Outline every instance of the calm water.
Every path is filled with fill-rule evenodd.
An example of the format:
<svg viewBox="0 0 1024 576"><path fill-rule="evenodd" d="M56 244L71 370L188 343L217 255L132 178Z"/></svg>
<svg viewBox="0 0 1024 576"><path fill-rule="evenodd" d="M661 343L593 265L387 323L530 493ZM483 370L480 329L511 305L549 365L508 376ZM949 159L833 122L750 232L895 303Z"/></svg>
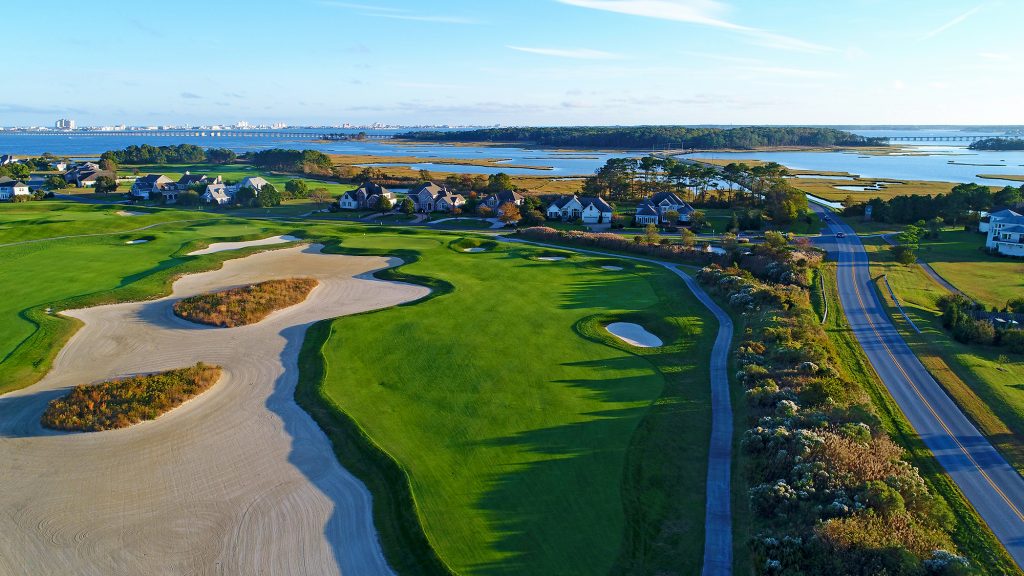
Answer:
<svg viewBox="0 0 1024 576"><path fill-rule="evenodd" d="M691 158L728 159L733 160L750 159L773 161L793 169L815 171L843 171L869 178L888 178L910 180L924 180L954 182L971 182L994 185L1019 184L1008 180L978 178L979 174L1024 175L1024 151L972 151L963 146L915 146L910 147L913 153L927 153L932 155L923 156L917 155L867 156L844 152L753 152L731 153L698 153L685 156Z"/></svg>
<svg viewBox="0 0 1024 576"><path fill-rule="evenodd" d="M223 147L242 152L279 148L315 149L327 153L386 156L414 156L424 158L454 158L463 159L486 158L501 159L509 164L538 167L537 169L523 168L495 168L428 163L416 164L413 168L444 172L487 174L502 172L517 175L569 176L574 175L590 175L610 158L641 153L573 152L512 147L462 146L442 144L401 144L370 140L359 141L317 142L303 139L242 137L122 136L38 134L12 134L0 132L0 154L38 155L47 152L57 155L81 155L98 156L108 150L124 148L131 145L149 144L155 146L181 144L192 144L204 147ZM325 129L306 131L319 133L358 132L353 130ZM375 134L392 134L398 131L366 131ZM382 163L374 166L390 166L396 164Z"/></svg>

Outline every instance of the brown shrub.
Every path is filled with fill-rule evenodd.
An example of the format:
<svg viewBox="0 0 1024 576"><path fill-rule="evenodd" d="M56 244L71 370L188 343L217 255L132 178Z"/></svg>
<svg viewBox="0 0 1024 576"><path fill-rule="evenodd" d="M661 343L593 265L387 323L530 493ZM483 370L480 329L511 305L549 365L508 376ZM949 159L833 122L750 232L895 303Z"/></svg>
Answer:
<svg viewBox="0 0 1024 576"><path fill-rule="evenodd" d="M865 444L838 434L828 433L822 435L823 441L816 447L813 458L824 463L834 476L847 476L847 485L858 485L875 480L883 480L890 477L900 476L906 472L907 464L900 459L905 451L886 436L873 437L870 442Z"/></svg>
<svg viewBox="0 0 1024 576"><path fill-rule="evenodd" d="M199 363L192 367L153 374L128 377L90 386L84 385L76 386L68 395L51 401L41 419L41 423L48 428L64 430L95 431L125 427L146 420L151 420L205 391L219 380L221 373L221 367Z"/></svg>
<svg viewBox="0 0 1024 576"><path fill-rule="evenodd" d="M909 514L897 514L886 517L868 513L828 521L818 525L815 529L816 535L837 550L864 549L872 549L876 550L903 547L919 558L925 558L931 555L932 551L942 549L953 549L948 537L937 530L928 528L916 523Z"/></svg>
<svg viewBox="0 0 1024 576"><path fill-rule="evenodd" d="M302 302L319 283L314 279L306 278L287 279L267 281L241 288L236 288L214 293L194 296L180 300L173 307L175 314L184 319L198 323L223 327L235 327L259 322L273 312Z"/></svg>

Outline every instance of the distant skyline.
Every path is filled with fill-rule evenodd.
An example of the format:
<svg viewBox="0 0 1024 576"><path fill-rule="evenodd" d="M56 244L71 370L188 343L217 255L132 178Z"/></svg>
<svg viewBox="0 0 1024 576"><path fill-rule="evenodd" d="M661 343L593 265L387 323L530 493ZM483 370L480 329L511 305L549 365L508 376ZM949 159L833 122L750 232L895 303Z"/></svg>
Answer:
<svg viewBox="0 0 1024 576"><path fill-rule="evenodd" d="M87 25L74 16L87 8L74 1L54 0L43 10L29 0L9 0L5 6L11 79L0 101L0 125L51 125L60 117L74 118L80 125L233 123L311 125L350 123L519 125L602 124L1024 124L1024 109L1018 104L1024 85L1018 66L1024 50L1016 28L1024 19L1024 3L1007 0L903 2L875 0L765 2L754 0L524 0L513 2L442 0L427 3L408 0L323 0L144 3L104 0L89 3Z"/></svg>

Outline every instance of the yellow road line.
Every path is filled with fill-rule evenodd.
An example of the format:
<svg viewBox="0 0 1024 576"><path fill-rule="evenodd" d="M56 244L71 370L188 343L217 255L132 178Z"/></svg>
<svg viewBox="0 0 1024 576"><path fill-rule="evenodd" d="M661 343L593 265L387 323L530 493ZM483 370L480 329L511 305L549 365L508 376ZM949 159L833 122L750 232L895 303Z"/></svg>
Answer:
<svg viewBox="0 0 1024 576"><path fill-rule="evenodd" d="M1012 500L998 487L987 473L977 462L952 432L944 421L937 413L922 393L896 357L885 340L881 336L875 324L871 319L861 293L860 287L855 277L854 268L851 262L850 271L851 279L859 302L864 312L864 317L879 341L883 346L895 365L903 375L912 388L936 420L971 463L981 474L994 490L1001 497L1020 520L1024 523L1024 516Z"/></svg>

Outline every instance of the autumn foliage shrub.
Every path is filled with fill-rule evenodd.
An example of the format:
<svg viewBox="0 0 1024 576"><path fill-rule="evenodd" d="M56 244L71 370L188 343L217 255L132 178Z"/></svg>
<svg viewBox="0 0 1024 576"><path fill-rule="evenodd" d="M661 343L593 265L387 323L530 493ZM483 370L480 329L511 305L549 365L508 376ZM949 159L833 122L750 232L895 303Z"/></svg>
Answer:
<svg viewBox="0 0 1024 576"><path fill-rule="evenodd" d="M678 244L663 245L657 242L645 242L642 236L638 242L614 233L593 233L578 231L562 231L547 227L533 227L521 230L518 235L523 238L540 242L556 243L600 250L616 250L655 258L703 265L721 261L724 257L714 253Z"/></svg>
<svg viewBox="0 0 1024 576"><path fill-rule="evenodd" d="M199 363L192 367L145 375L127 377L95 385L81 385L74 387L68 395L51 401L40 420L45 427L62 430L95 431L126 427L139 422L153 419L205 391L219 380L221 373L221 367Z"/></svg>
<svg viewBox="0 0 1024 576"><path fill-rule="evenodd" d="M281 280L271 280L240 288L236 288L214 293L194 296L183 299L173 305L174 313L180 317L193 322L223 327L235 327L259 322L273 312L302 302L319 283L314 279L306 278L294 278Z"/></svg>
<svg viewBox="0 0 1024 576"><path fill-rule="evenodd" d="M751 265L758 269L705 267L696 277L711 292L719 294L747 325L747 339L736 348L736 380L744 386L751 419L740 443L748 459L749 505L755 516L755 535L751 542L756 574L802 576L810 574L852 575L879 574L917 576L958 573L965 568L943 528L950 523L950 511L932 496L917 469L905 460L904 450L886 435L864 390L837 371L838 359L810 304L809 291L787 271L774 271L764 262L784 262L761 251L760 258L741 258L740 266Z"/></svg>

